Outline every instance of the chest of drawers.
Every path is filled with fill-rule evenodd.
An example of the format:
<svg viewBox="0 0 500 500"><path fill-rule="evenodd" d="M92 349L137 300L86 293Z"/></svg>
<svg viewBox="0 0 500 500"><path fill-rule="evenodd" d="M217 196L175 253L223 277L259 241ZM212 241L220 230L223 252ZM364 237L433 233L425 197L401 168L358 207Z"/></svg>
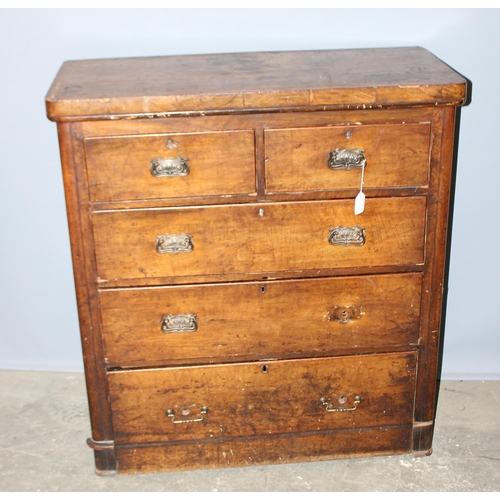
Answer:
<svg viewBox="0 0 500 500"><path fill-rule="evenodd" d="M264 53L78 61L65 62L46 97L47 113L58 125L92 432L88 444L94 449L97 473L131 473L249 465L403 453L431 453L440 353L457 117L459 107L468 101L466 80L422 48ZM354 205L362 183L365 208L355 216Z"/></svg>

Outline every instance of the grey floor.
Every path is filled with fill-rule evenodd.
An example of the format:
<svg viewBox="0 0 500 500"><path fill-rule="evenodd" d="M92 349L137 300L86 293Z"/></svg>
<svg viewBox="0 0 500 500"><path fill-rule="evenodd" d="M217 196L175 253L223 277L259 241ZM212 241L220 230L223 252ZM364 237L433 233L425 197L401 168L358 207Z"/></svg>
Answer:
<svg viewBox="0 0 500 500"><path fill-rule="evenodd" d="M291 491L295 492L332 491L401 492L424 491L476 492L500 490L500 381L445 381L441 386L433 455L423 458L414 458L410 455L230 469L144 475L101 477L94 475L93 454L85 443L89 433L88 415L83 375L74 373L0 371L0 491L65 491L69 492L90 491L146 491L199 492L233 491L254 492Z"/></svg>

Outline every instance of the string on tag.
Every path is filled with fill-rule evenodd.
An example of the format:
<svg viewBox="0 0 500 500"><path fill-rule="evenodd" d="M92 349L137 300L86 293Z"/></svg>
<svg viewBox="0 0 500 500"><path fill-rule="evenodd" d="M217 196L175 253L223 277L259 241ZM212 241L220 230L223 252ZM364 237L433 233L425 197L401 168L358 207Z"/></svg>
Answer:
<svg viewBox="0 0 500 500"><path fill-rule="evenodd" d="M364 172L365 166L363 163L362 168L360 190L358 194L355 199L354 208L354 214L356 215L360 214L364 211L365 203L365 195L363 192L364 176Z"/></svg>

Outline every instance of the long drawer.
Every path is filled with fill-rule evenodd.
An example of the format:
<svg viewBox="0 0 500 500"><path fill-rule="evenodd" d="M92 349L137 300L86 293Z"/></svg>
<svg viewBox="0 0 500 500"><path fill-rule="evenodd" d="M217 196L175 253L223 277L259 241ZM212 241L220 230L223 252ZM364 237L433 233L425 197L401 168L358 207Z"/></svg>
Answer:
<svg viewBox="0 0 500 500"><path fill-rule="evenodd" d="M412 424L415 382L416 352L393 354L235 364L113 372L108 374L113 424L116 443L141 443L220 439L242 436L276 435L293 432L309 432Z"/></svg>
<svg viewBox="0 0 500 500"><path fill-rule="evenodd" d="M207 275L221 275L231 273L261 273L310 269L333 269L368 266L423 264L426 205L426 198L421 196L414 197L376 198L367 199L365 211L356 217L353 212L353 200L256 204L224 206L97 212L93 214L95 247L99 280Z"/></svg>
<svg viewBox="0 0 500 500"><path fill-rule="evenodd" d="M428 181L430 150L430 123L408 123L401 124L357 125L265 130L266 178L266 188L268 192L291 192L332 190L359 187L361 180L361 166L365 163L364 188L411 186L426 186Z"/></svg>
<svg viewBox="0 0 500 500"><path fill-rule="evenodd" d="M193 363L199 360L220 362L249 359L282 358L287 356L304 357L342 349L405 346L418 343L421 287L422 283L420 273L355 277L305 279L298 280L229 284L100 290L100 301L106 361L115 366L161 365L180 361Z"/></svg>
<svg viewBox="0 0 500 500"><path fill-rule="evenodd" d="M253 131L203 133L110 137L85 139L85 146L90 199L94 201L111 201L235 194L250 194L255 192L255 140Z"/></svg>

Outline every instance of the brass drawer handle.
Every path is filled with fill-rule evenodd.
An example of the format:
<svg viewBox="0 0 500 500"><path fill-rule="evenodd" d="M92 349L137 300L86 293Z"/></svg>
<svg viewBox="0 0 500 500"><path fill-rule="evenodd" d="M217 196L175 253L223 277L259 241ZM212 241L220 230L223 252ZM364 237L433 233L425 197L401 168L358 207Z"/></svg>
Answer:
<svg viewBox="0 0 500 500"><path fill-rule="evenodd" d="M188 159L178 156L175 158L163 158L159 157L155 159L151 160L151 165L150 169L151 175L157 178L162 177L181 177L189 175L190 169L188 163Z"/></svg>
<svg viewBox="0 0 500 500"><path fill-rule="evenodd" d="M329 153L328 166L331 170L349 170L352 168L363 168L366 164L366 159L364 150L361 150L357 148L351 149L341 149L337 148Z"/></svg>
<svg viewBox="0 0 500 500"><path fill-rule="evenodd" d="M179 235L166 233L157 237L156 242L156 251L161 254L170 253L174 254L181 253L185 253L192 252L194 248L194 244L192 236L185 233L177 234Z"/></svg>
<svg viewBox="0 0 500 500"><path fill-rule="evenodd" d="M193 332L197 330L198 326L197 318L195 314L180 314L176 315L172 314L163 317L161 323L161 328L162 332L167 333L176 333Z"/></svg>
<svg viewBox="0 0 500 500"><path fill-rule="evenodd" d="M366 239L365 228L357 226L349 227L341 226L337 226L330 229L328 237L328 242L332 245L357 246L364 246Z"/></svg>
<svg viewBox="0 0 500 500"><path fill-rule="evenodd" d="M208 406L202 406L200 410L200 414L198 417L185 419L176 419L174 410L168 409L166 412L167 417L171 418L174 424L182 424L198 422L202 421L204 419L204 415L208 412ZM189 415L190 411L191 410L186 409L182 410L180 414Z"/></svg>
<svg viewBox="0 0 500 500"><path fill-rule="evenodd" d="M329 402L328 404L327 398L323 397L320 400L321 404L324 405L327 412L337 412L356 411L357 407L361 402L361 396L354 396L354 407L349 407L341 406L335 407L331 406ZM346 396L340 396L338 400L340 404L344 404L348 401Z"/></svg>

